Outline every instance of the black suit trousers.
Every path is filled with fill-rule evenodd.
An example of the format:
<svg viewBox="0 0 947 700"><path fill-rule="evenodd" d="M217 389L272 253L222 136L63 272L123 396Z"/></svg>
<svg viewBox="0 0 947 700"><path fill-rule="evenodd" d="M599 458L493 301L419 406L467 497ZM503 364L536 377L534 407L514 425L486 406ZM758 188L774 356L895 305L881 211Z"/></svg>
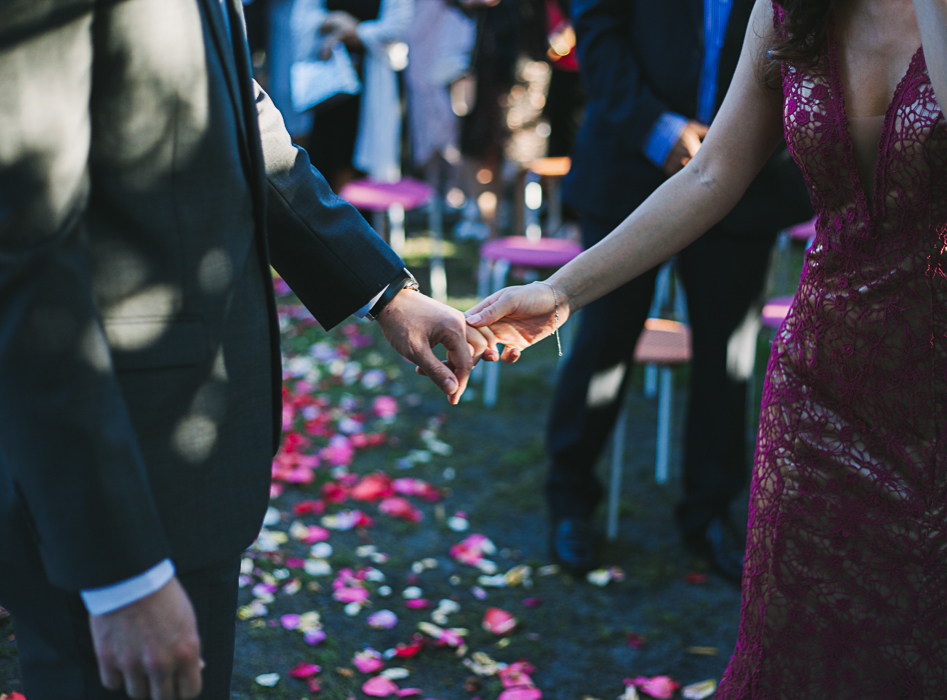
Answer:
<svg viewBox="0 0 947 700"><path fill-rule="evenodd" d="M771 251L777 232L762 230L753 236L731 234L718 225L679 254L679 269L686 290L694 353L692 365L683 461L683 492L676 514L682 537L700 532L716 515L726 516L730 503L745 487L748 472L745 449L746 381L727 368L728 343L749 314L758 314ZM547 497L552 518L591 515L601 500L603 489L595 474L595 466L615 423L633 362L634 349L651 305L657 270L652 270L582 309L576 339L559 377L547 432L547 446L551 459L547 482ZM585 246L593 246L621 222L582 217L582 233Z"/></svg>
<svg viewBox="0 0 947 700"><path fill-rule="evenodd" d="M21 680L28 700L122 700L128 697L123 691L109 691L101 685L89 629L88 616L79 594L56 588L47 582L38 555L10 565L5 562L0 573L0 603L13 613ZM202 646L202 657L206 664L203 674L204 688L198 700L229 700L234 653L237 599L240 558L239 554L227 557L223 562L177 575L195 609Z"/></svg>

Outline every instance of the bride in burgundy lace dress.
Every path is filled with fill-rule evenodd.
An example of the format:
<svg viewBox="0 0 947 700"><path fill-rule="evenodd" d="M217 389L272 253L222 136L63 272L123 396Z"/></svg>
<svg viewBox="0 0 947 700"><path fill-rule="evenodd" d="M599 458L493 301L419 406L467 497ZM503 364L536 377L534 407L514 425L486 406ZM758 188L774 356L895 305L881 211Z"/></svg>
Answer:
<svg viewBox="0 0 947 700"><path fill-rule="evenodd" d="M476 306L467 319L474 326L489 325L510 361L585 304L659 263L705 231L735 203L782 135L806 178L818 216L816 237L789 315L776 336L767 372L751 498L741 626L736 651L716 697L721 699L832 698L947 698L947 126L936 96L947 99L947 0L778 0L758 0L734 84L696 159L661 188L608 237L543 283L503 290Z"/></svg>

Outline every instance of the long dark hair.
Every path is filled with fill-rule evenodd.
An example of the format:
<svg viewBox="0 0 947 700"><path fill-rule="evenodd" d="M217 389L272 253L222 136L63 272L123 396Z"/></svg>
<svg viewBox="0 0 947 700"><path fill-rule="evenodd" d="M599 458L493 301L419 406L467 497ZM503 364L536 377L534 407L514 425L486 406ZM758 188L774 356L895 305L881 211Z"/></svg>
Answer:
<svg viewBox="0 0 947 700"><path fill-rule="evenodd" d="M824 45L832 13L839 0L775 0L784 12L784 21L781 31L777 33L776 40L766 53L767 63L765 79L768 84L779 83L778 75L782 64L786 62L799 66L810 65L818 61Z"/></svg>

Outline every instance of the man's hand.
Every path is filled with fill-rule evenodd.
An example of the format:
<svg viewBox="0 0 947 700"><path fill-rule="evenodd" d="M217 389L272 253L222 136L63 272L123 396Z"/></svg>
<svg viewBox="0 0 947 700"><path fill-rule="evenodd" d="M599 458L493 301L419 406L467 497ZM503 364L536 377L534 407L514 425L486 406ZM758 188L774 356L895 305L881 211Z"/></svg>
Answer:
<svg viewBox="0 0 947 700"><path fill-rule="evenodd" d="M696 154L700 147L702 142L708 131L708 127L696 121L690 120L684 128L678 141L668 155L663 167L666 174L670 177L680 171Z"/></svg>
<svg viewBox="0 0 947 700"><path fill-rule="evenodd" d="M487 342L480 333L472 332L468 335L468 329L463 313L412 290L403 290L386 306L377 320L387 340L396 351L412 362L446 394L452 404L457 404L466 387L472 367L487 349ZM432 348L440 343L447 351L447 361L443 362L434 355Z"/></svg>
<svg viewBox="0 0 947 700"><path fill-rule="evenodd" d="M197 697L202 688L200 645L193 608L179 581L175 577L161 589L142 599L108 614L90 617L90 626L102 684L110 690L124 690L129 697L138 700L146 698L153 700L185 700Z"/></svg>

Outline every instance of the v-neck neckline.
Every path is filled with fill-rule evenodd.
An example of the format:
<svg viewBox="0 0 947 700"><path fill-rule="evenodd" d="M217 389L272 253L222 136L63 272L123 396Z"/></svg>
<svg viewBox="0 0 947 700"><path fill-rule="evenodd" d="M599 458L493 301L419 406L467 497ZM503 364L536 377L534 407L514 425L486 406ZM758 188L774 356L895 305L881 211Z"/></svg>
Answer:
<svg viewBox="0 0 947 700"><path fill-rule="evenodd" d="M863 206L872 225L880 212L879 209L883 201L885 170L885 154L890 136L895 113L900 105L901 97L909 79L913 77L918 70L923 59L923 45L916 50L904 74L895 88L891 99L884 113L884 122L876 149L873 188L870 198L865 187L855 154L855 148L847 112L844 88L841 77L838 37L836 23L834 19L829 24L828 49L828 58L830 75L833 91L839 104L840 125L844 134L847 165L858 200Z"/></svg>

